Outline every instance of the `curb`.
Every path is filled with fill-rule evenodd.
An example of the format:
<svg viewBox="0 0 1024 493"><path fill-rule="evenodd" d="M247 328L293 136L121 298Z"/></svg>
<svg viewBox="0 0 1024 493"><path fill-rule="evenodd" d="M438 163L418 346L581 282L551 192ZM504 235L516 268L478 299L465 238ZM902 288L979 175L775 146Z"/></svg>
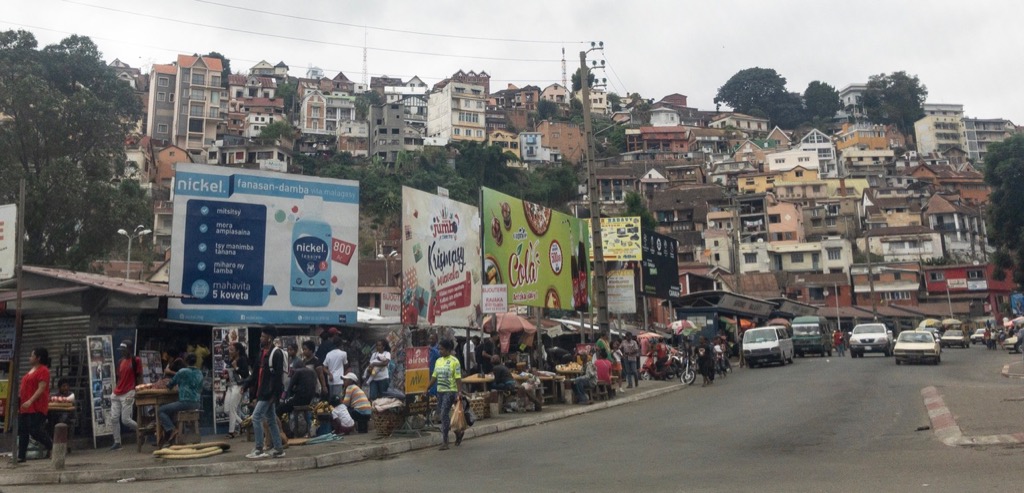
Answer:
<svg viewBox="0 0 1024 493"><path fill-rule="evenodd" d="M1009 368L1013 365L1020 365L1023 363L1009 363L1004 365L1001 371L1002 377L1007 378L1024 379L1024 373L1011 373Z"/></svg>
<svg viewBox="0 0 1024 493"><path fill-rule="evenodd" d="M946 445L951 447L966 446L1012 445L1024 443L1024 433L978 436L974 437L964 436L955 418L945 403L941 395L934 386L924 388L921 392L929 417L932 429L936 437Z"/></svg>
<svg viewBox="0 0 1024 493"><path fill-rule="evenodd" d="M0 486L113 482L121 479L132 478L137 481L145 481L199 477L307 470L323 468L352 463L438 446L442 442L439 433L427 432L426 436L312 456L254 461L244 461L122 469L65 471L21 472L17 470L4 470L0 477ZM687 386L677 383L670 386L620 397L586 406L575 406L542 415L521 417L492 424L478 424L466 431L465 438L470 439L529 426L534 426L608 408L616 407L678 391Z"/></svg>

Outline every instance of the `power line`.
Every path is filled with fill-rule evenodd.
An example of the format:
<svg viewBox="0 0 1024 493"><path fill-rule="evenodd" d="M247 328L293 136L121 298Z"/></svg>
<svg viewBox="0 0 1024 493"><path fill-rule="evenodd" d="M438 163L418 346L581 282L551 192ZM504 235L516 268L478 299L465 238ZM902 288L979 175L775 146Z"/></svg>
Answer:
<svg viewBox="0 0 1024 493"><path fill-rule="evenodd" d="M628 97L629 95L625 85L621 80L616 72L608 60L606 53L605 54L605 59L606 65L612 73L616 79L622 87L624 93L627 93L621 96Z"/></svg>
<svg viewBox="0 0 1024 493"><path fill-rule="evenodd" d="M202 50L169 48L110 38L56 29L0 19L0 23L15 27L47 31L68 35L83 35L95 40L100 40L124 45L135 46L176 54L201 53ZM415 74L385 73L367 73L371 76L387 76L403 78L410 78L415 76L429 80L442 80L450 76L436 76ZM557 83L557 79L537 79L529 78L507 79L499 79L491 78L491 82L532 83ZM230 61L257 63L263 60L229 57ZM345 72L355 72L350 70L331 68L322 68L326 73ZM301 64L287 64L298 68Z"/></svg>
<svg viewBox="0 0 1024 493"><path fill-rule="evenodd" d="M63 2L81 6L157 20L245 34L281 39L348 48L363 49L362 46L350 44L317 40L284 35L274 34L189 21L142 13L79 2L72 0L62 0ZM560 59L531 59L494 57L438 53L371 47L365 49L384 52L429 56L498 61L523 62L542 62L559 63Z"/></svg>
<svg viewBox="0 0 1024 493"><path fill-rule="evenodd" d="M370 26L300 16L289 14L233 5L207 0L193 0L201 3L250 12L264 14L293 19L319 23L381 31L387 32L456 39L518 43L549 44L584 43L583 41L534 40L528 39L482 37L436 33Z"/></svg>

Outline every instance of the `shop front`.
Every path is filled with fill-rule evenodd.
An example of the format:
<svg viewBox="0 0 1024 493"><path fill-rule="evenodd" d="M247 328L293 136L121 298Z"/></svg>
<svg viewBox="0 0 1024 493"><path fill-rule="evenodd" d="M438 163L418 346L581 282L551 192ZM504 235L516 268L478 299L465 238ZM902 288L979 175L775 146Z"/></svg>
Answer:
<svg viewBox="0 0 1024 493"><path fill-rule="evenodd" d="M710 339L723 331L734 340L745 329L758 326L771 318L777 308L777 304L764 300L726 291L703 291L685 295L671 302L678 320L686 320L699 330L698 335Z"/></svg>

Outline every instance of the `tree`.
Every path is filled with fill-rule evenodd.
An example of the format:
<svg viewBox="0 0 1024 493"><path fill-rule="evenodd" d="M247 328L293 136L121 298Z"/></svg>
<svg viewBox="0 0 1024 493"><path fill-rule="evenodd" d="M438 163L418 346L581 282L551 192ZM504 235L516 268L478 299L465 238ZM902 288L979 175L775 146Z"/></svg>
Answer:
<svg viewBox="0 0 1024 493"><path fill-rule="evenodd" d="M1017 134L1001 142L991 144L986 155L984 171L985 180L992 190L989 200L987 229L990 242L1000 250L1008 253L1011 258L1004 256L996 256L997 264L1005 269L1013 265L1014 280L1019 285L1024 285L1024 196L1018 188L1024 181L1024 135Z"/></svg>
<svg viewBox="0 0 1024 493"><path fill-rule="evenodd" d="M806 114L804 109L802 96L798 93L788 92L777 100L768 116L772 123L786 129L792 129L797 127L806 121Z"/></svg>
<svg viewBox="0 0 1024 493"><path fill-rule="evenodd" d="M571 77L572 92L575 93L581 90L582 86L580 82L581 75L580 73L581 69L577 69ZM596 77L594 74L593 70L588 70L588 87L592 88L596 81Z"/></svg>
<svg viewBox="0 0 1024 493"><path fill-rule="evenodd" d="M370 107L382 104L384 102L380 94L374 91L367 91L357 95L355 100L356 116L357 120L366 120L368 117Z"/></svg>
<svg viewBox="0 0 1024 493"><path fill-rule="evenodd" d="M284 139L291 140L295 138L297 131L291 124L284 120L276 120L263 127L258 137L258 139L265 141L272 141L284 138Z"/></svg>
<svg viewBox="0 0 1024 493"><path fill-rule="evenodd" d="M613 112L617 112L622 110L621 96L614 92L610 92L607 94L607 98Z"/></svg>
<svg viewBox="0 0 1024 493"><path fill-rule="evenodd" d="M205 57L216 58L222 60L222 75L221 79L223 88L228 88L229 77L232 73L230 64L230 60L220 53L215 51L211 51L211 52L205 55Z"/></svg>
<svg viewBox="0 0 1024 493"><path fill-rule="evenodd" d="M923 105L927 97L927 88L920 81L917 76L911 76L902 70L888 75L883 73L871 76L862 99L865 113L870 120L874 122L895 125L905 136L913 129L914 122L923 117Z"/></svg>
<svg viewBox="0 0 1024 493"><path fill-rule="evenodd" d="M285 111L290 113L295 111L296 105L297 89L297 85L294 83L286 80L279 85L275 93L275 97L283 99Z"/></svg>
<svg viewBox="0 0 1024 493"><path fill-rule="evenodd" d="M807 118L811 120L818 119L823 120L832 119L842 106L838 91L832 86L826 83L819 81L812 81L808 85L803 94L803 101Z"/></svg>
<svg viewBox="0 0 1024 493"><path fill-rule="evenodd" d="M630 217L639 216L641 220L641 228L650 231L654 231L657 226L657 222L654 216L647 208L644 197L639 192L631 191L625 195L625 209L621 217Z"/></svg>
<svg viewBox="0 0 1024 493"><path fill-rule="evenodd" d="M537 105L537 121L552 120L558 116L559 109L557 104L555 102L545 99L541 99Z"/></svg>
<svg viewBox="0 0 1024 493"><path fill-rule="evenodd" d="M652 106L649 100L643 98L637 93L632 93L630 96L630 101L629 105L631 109L633 122L642 125L649 125L650 123L651 112Z"/></svg>
<svg viewBox="0 0 1024 493"><path fill-rule="evenodd" d="M126 163L124 145L127 136L142 116L141 107L131 88L116 78L103 61L95 44L88 37L72 36L38 51L35 37L27 31L0 31L0 112L8 117L0 125L0 203L16 202L20 178L26 181L27 194L25 211L26 243L25 260L28 264L61 266L82 269L124 242L116 233L117 229L150 223L152 216L144 194L136 182L122 179Z"/></svg>
<svg viewBox="0 0 1024 493"><path fill-rule="evenodd" d="M742 70L733 75L724 85L720 87L714 100L716 104L726 104L737 112L754 115L758 112L773 120L777 116L772 113L781 105L785 105L785 99L789 98L785 85L787 80L772 69L755 67Z"/></svg>

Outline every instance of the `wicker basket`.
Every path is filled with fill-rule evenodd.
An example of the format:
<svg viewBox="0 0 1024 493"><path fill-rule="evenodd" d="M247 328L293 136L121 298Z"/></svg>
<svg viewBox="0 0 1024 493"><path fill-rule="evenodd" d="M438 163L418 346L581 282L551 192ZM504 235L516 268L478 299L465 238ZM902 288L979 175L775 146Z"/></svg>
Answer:
<svg viewBox="0 0 1024 493"><path fill-rule="evenodd" d="M490 418L490 407L488 406L487 399L483 396L475 396L469 398L470 408L475 415L480 419Z"/></svg>
<svg viewBox="0 0 1024 493"><path fill-rule="evenodd" d="M375 431L378 437L385 438L390 437L395 429L397 429L403 422L405 415L404 411L396 411L390 410L381 412L375 410L371 413Z"/></svg>

